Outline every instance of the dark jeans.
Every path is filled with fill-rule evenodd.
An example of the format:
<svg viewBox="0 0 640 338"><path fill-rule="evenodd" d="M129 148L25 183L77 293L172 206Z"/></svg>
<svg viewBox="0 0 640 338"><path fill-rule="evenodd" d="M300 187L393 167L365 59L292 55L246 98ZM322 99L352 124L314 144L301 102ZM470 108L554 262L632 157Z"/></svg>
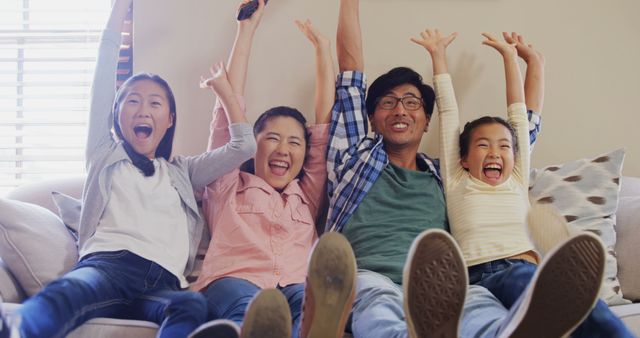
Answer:
<svg viewBox="0 0 640 338"><path fill-rule="evenodd" d="M153 321L160 326L158 337L185 337L206 320L207 309L206 300L198 292L180 291L178 279L162 267L130 252L122 251L93 253L83 258L72 271L47 285L43 290L25 302L19 313L22 318L20 326L21 337L62 337L88 320L97 317L107 317Z"/></svg>
<svg viewBox="0 0 640 338"><path fill-rule="evenodd" d="M506 308L510 308L523 293L535 273L537 266L525 260L513 259L503 259L476 265L468 269L470 283L479 285L486 288L501 301ZM572 333L572 337L608 338L627 337L634 337L618 317L610 311L608 307L602 300L598 300L590 314Z"/></svg>
<svg viewBox="0 0 640 338"><path fill-rule="evenodd" d="M202 291L207 299L209 308L209 316L208 320L223 319L229 319L242 326L245 313L251 300L262 289L252 283L243 279L231 277L225 277L212 282L207 288ZM292 317L292 337L297 338L302 314L302 305L304 297L304 284L300 283L278 288L284 295L288 302Z"/></svg>

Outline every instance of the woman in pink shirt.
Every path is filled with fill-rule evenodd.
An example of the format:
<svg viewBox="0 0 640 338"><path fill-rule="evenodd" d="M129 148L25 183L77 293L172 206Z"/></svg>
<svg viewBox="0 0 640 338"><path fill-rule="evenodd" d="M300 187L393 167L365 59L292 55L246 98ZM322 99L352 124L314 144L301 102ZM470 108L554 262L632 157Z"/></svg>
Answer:
<svg viewBox="0 0 640 338"><path fill-rule="evenodd" d="M203 209L212 235L199 278L191 287L204 293L209 302L209 319L227 319L241 325L250 300L263 289L276 288L283 293L290 307L293 337L298 337L309 255L317 237L315 222L325 195L326 171L326 156L330 113L335 94L334 77L329 40L317 32L308 22L297 22L298 27L314 45L317 59L315 105L315 125L308 126L305 117L296 109L282 106L271 108L260 116L254 126L258 149L254 159L209 185L204 194ZM229 81L237 102L242 106L245 81L252 39L264 10L264 2L260 0L258 9L249 19L238 21L238 29L227 67ZM229 137L224 109L226 105L216 87L216 73L221 70L214 66L212 79L203 80L203 84L211 86L218 96L211 126L209 149L214 149L226 143Z"/></svg>

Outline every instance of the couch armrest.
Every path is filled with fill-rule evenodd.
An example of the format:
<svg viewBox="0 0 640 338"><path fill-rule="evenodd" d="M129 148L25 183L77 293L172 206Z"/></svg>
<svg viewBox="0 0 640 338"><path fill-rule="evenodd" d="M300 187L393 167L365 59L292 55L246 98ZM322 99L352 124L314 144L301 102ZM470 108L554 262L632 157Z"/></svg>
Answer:
<svg viewBox="0 0 640 338"><path fill-rule="evenodd" d="M24 292L4 262L0 258L0 295L4 302L13 303L21 303L26 297Z"/></svg>

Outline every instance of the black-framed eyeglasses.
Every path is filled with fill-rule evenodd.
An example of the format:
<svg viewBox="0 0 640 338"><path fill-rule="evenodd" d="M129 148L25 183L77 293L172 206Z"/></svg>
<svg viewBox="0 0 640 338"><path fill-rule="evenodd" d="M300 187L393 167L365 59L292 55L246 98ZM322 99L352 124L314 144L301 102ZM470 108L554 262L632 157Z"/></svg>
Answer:
<svg viewBox="0 0 640 338"><path fill-rule="evenodd" d="M396 108L399 102L402 102L403 107L407 110L414 111L420 109L423 105L422 99L411 95L407 95L400 98L393 96L383 96L377 99L377 106L382 109L387 110L391 110Z"/></svg>

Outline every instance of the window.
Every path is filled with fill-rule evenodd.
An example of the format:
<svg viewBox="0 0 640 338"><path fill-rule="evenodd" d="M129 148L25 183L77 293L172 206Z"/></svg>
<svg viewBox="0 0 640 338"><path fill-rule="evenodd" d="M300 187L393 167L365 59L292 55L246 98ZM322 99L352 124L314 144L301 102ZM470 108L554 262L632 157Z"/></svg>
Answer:
<svg viewBox="0 0 640 338"><path fill-rule="evenodd" d="M111 0L1 0L0 5L0 197L18 185L43 179L77 175L84 172L84 151L89 94L95 63L99 38L110 11ZM128 56L120 60L129 63L128 69L119 70L119 79L130 72L131 54L128 50Z"/></svg>

